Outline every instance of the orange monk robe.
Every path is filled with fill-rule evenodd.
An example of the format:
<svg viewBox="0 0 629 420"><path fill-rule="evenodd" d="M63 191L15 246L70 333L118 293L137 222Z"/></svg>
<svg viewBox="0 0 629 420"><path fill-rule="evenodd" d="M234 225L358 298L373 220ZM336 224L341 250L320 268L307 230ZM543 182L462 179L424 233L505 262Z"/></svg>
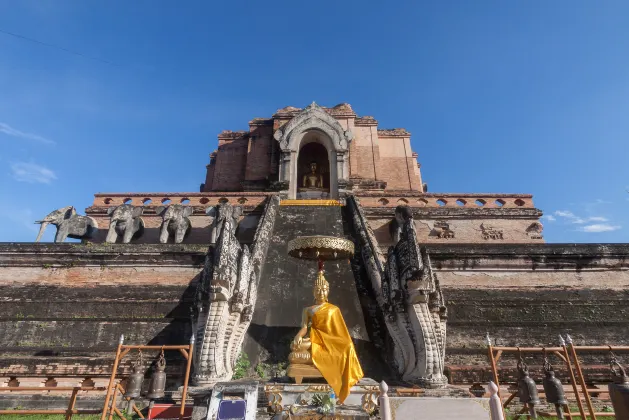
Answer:
<svg viewBox="0 0 629 420"><path fill-rule="evenodd" d="M350 392L350 388L356 384L364 375L356 354L351 338L339 308L329 303L324 303L314 314L311 319L310 334L312 359L313 363L333 389L341 404L346 399Z"/></svg>

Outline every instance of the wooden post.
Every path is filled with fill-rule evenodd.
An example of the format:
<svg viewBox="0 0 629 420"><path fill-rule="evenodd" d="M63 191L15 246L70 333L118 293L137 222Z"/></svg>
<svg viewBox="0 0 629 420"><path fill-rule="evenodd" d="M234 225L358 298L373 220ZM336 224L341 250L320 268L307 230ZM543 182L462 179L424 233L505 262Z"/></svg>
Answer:
<svg viewBox="0 0 629 420"><path fill-rule="evenodd" d="M118 410L116 406L116 401L118 393L115 391L120 391L120 386L116 385L113 395L112 400L112 408L109 412L109 415L108 420L112 420L114 412L119 415L120 418L123 419L123 416L120 415Z"/></svg>
<svg viewBox="0 0 629 420"><path fill-rule="evenodd" d="M378 399L380 408L380 415L382 420L392 420L392 416L388 394L387 395L388 390L388 386L383 380L380 384L380 394Z"/></svg>
<svg viewBox="0 0 629 420"><path fill-rule="evenodd" d="M112 371L105 399L103 410L101 417L101 420L105 420L109 407L109 402L114 385L116 373L120 357L121 350L124 340L124 335L121 335L119 341L114 362Z"/></svg>
<svg viewBox="0 0 629 420"><path fill-rule="evenodd" d="M142 419L146 418L144 416L134 403L133 402L132 408L141 419Z"/></svg>
<svg viewBox="0 0 629 420"><path fill-rule="evenodd" d="M577 405L582 419L586 419L586 415L580 396L578 389L577 383L574 374L570 360L569 354L566 347L566 343L561 335L559 335L560 343L563 349L563 354L564 352L566 366L568 370L570 376L573 389L577 401Z"/></svg>
<svg viewBox="0 0 629 420"><path fill-rule="evenodd" d="M563 407L563 409L567 419L570 420L572 420L572 414L571 412L568 404L565 404Z"/></svg>
<svg viewBox="0 0 629 420"><path fill-rule="evenodd" d="M596 420L596 414L593 407L592 403L582 371L572 339L569 335L566 335L566 341L571 351L572 356L574 361L577 374L581 382L582 389L592 420Z"/></svg>
<svg viewBox="0 0 629 420"><path fill-rule="evenodd" d="M503 407L499 396L498 395L499 387L492 381L490 381L488 386L490 395L489 404L490 406L491 420L504 420Z"/></svg>
<svg viewBox="0 0 629 420"><path fill-rule="evenodd" d="M193 331L191 336L189 348L187 358L187 363L185 375L183 388L181 405L179 419L182 420L184 416L185 405L186 403L188 385L191 368L191 365L194 353L193 354L194 349L195 337L195 331Z"/></svg>
<svg viewBox="0 0 629 420"><path fill-rule="evenodd" d="M78 392L80 388L81 387L75 387L72 392L68 407L68 409L65 418L67 420L71 420L75 406Z"/></svg>

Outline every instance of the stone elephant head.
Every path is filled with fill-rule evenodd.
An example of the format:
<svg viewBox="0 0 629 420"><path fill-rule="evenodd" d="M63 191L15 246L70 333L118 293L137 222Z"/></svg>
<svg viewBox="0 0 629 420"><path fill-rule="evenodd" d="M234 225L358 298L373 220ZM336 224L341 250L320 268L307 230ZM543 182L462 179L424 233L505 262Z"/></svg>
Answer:
<svg viewBox="0 0 629 420"><path fill-rule="evenodd" d="M58 228L53 242L64 242L67 237L75 239L88 239L92 237L94 233L98 228L96 221L92 218L87 216L78 215L73 205L55 210L42 219L34 223L42 225L41 226L35 242L39 242L46 228L50 224L54 225Z"/></svg>
<svg viewBox="0 0 629 420"><path fill-rule="evenodd" d="M394 244L398 243L400 239L401 235L402 228L407 221L413 218L412 211L408 206L404 205L398 205L395 210L395 215L394 219L390 222L389 227L389 232Z"/></svg>
<svg viewBox="0 0 629 420"><path fill-rule="evenodd" d="M156 213L157 214L162 216L162 222L160 234L160 243L167 243L171 234L174 236L174 243L181 243L190 231L191 227L189 216L193 214L193 207L179 204L174 204L167 206L160 206L155 209Z"/></svg>
<svg viewBox="0 0 629 420"><path fill-rule="evenodd" d="M120 235L122 236L122 243L130 243L131 240L139 238L143 234L144 228L144 221L140 216L142 215L144 208L139 206L135 206L128 204L124 204L116 207L110 207L107 212L110 216L110 223L108 233L106 239L106 243L115 243Z"/></svg>
<svg viewBox="0 0 629 420"><path fill-rule="evenodd" d="M232 226L234 230L234 234L240 218L243 214L243 210L242 206L233 206L228 203L221 203L213 207L206 209L206 214L214 218L210 228L211 228L210 239L210 244L216 244L222 230L224 223L228 218L232 220Z"/></svg>

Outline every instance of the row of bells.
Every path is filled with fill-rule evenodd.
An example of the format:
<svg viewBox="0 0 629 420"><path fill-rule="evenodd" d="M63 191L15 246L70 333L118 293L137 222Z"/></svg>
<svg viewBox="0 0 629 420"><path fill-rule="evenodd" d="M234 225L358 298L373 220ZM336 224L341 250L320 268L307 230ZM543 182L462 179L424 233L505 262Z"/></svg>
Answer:
<svg viewBox="0 0 629 420"><path fill-rule="evenodd" d="M145 398L152 399L156 399L163 398L165 395L166 375L165 370L165 361L162 355L160 357L151 376L147 393ZM140 397L145 374L141 370L141 364L137 363L133 368L133 372L128 379L125 393L125 397L132 398Z"/></svg>
<svg viewBox="0 0 629 420"><path fill-rule="evenodd" d="M608 386L609 394L614 410L615 415L617 419L629 419L629 377L624 369L617 360L614 355L610 364L613 380Z"/></svg>
<svg viewBox="0 0 629 420"><path fill-rule="evenodd" d="M612 367L613 381L608 386L610 397L613 405L616 418L621 419L629 419L629 378L618 362L615 364L620 368L615 371ZM555 373L549 365L544 365L545 377L543 380L543 387L548 403L554 404L557 408L568 404L561 381L555 377ZM534 380L529 375L528 370L524 363L518 363L519 378L518 383L518 396L521 403L525 403L533 407L540 403L536 385ZM558 408L557 413L560 419L565 418Z"/></svg>
<svg viewBox="0 0 629 420"><path fill-rule="evenodd" d="M528 404L531 418L538 418L534 407L541 403L540 399L538 395L536 383L529 375L528 368L521 359L518 363L519 380L518 378L518 397L521 403ZM557 416L560 420L564 418L561 407L568 404L561 381L555 375L555 373L549 363L544 364L545 375L543 382L543 387L546 399L551 404L555 404Z"/></svg>
<svg viewBox="0 0 629 420"><path fill-rule="evenodd" d="M545 372L545 377L543 380L543 387L548 403L559 405L564 405L568 403L566 399L564 390L561 381L555 377L555 373L552 369ZM538 394L536 385L534 380L529 376L528 371L521 370L518 382L518 396L521 403L525 403L533 405L540 404L540 400Z"/></svg>

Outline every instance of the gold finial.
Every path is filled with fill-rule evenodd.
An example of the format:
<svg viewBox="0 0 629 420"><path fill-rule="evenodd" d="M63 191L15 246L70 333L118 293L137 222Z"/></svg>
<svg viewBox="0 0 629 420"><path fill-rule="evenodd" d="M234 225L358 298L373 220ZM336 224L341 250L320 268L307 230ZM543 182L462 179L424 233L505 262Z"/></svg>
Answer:
<svg viewBox="0 0 629 420"><path fill-rule="evenodd" d="M315 282L314 286L315 290L319 288L325 288L329 289L329 284L325 278L322 270L319 270Z"/></svg>

